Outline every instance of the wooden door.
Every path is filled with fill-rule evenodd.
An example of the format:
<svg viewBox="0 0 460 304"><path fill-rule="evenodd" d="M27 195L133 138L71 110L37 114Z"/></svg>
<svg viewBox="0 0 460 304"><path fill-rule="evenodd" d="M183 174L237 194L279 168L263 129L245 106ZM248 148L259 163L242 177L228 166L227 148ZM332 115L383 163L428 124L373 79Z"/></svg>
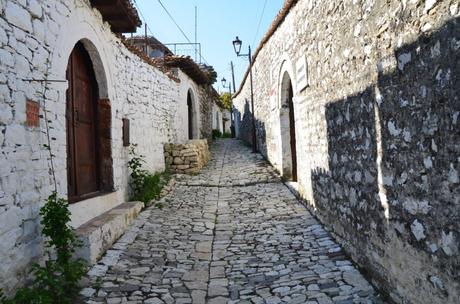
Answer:
<svg viewBox="0 0 460 304"><path fill-rule="evenodd" d="M187 94L187 98L188 116L188 133L189 139L193 139L193 112L192 101L191 96L189 91Z"/></svg>
<svg viewBox="0 0 460 304"><path fill-rule="evenodd" d="M292 166L292 172L291 176L293 181L297 181L297 167L296 146L296 140L295 121L295 117L293 101L293 90L292 85L290 82L289 84L288 101L289 111L289 115L290 137L290 146L291 150Z"/></svg>
<svg viewBox="0 0 460 304"><path fill-rule="evenodd" d="M100 182L98 166L97 117L97 86L90 58L83 45L79 42L72 52L69 61L67 71L67 79L69 83L69 87L67 93L67 111L66 116L67 120L68 164L68 193L70 202L75 202L93 196L99 192L100 188Z"/></svg>

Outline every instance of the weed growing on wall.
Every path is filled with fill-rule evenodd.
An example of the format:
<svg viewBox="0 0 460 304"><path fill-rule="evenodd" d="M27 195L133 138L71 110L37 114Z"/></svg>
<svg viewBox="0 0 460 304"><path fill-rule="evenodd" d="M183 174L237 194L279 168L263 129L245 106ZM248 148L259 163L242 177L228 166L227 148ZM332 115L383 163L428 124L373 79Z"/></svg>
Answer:
<svg viewBox="0 0 460 304"><path fill-rule="evenodd" d="M81 246L72 228L69 224L70 220L70 214L67 201L58 197L54 191L49 197L44 206L40 209L41 221L43 228L42 232L46 239L46 251L48 256L43 266L36 263L32 265L31 272L33 276L33 283L28 287L21 288L12 299L8 300L0 298L2 303L7 304L24 304L28 303L45 304L63 304L72 303L79 290L79 282L86 271L84 261L80 259L74 259L73 255L77 247Z"/></svg>
<svg viewBox="0 0 460 304"><path fill-rule="evenodd" d="M144 156L139 154L135 151L136 145L131 145L130 150L131 159L127 162L131 172L130 176L131 178L130 184L132 193L131 200L140 201L144 202L147 206L151 205L153 200L158 199L163 188L168 182L170 178L169 170L166 170L162 173L150 173L142 167L145 162Z"/></svg>

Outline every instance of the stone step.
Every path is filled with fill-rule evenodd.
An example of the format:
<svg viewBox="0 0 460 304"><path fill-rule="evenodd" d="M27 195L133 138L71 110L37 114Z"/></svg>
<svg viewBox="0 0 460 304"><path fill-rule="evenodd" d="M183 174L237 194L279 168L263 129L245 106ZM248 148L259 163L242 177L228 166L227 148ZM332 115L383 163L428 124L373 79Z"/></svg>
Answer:
<svg viewBox="0 0 460 304"><path fill-rule="evenodd" d="M97 261L112 244L120 237L141 211L145 205L141 202L125 202L110 210L96 217L82 225L76 229L76 236L82 241L83 246L76 251L76 256L85 260L91 265L95 264Z"/></svg>

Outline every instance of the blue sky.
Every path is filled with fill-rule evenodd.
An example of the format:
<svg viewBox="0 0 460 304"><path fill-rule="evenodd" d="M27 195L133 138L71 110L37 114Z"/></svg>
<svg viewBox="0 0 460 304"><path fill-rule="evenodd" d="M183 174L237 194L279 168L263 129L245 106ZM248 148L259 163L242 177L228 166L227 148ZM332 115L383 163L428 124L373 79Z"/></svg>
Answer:
<svg viewBox="0 0 460 304"><path fill-rule="evenodd" d="M218 74L218 83L214 85L218 90L223 91L220 80L223 76L228 80L231 80L230 60L235 64L235 79L237 89L248 64L247 58L237 58L233 49L232 42L237 35L243 42L242 52L247 52L248 42L254 51L285 0L160 0L164 5L191 41L194 41L195 6L197 6L198 16L198 37L197 41L201 43L202 55L207 62L214 67ZM181 42L187 42L186 38L180 32L160 5L158 0L135 0L136 3L147 22L149 29L148 34L152 34L164 43ZM144 34L144 29L139 27L138 34ZM257 32L259 21L261 19L259 31Z"/></svg>

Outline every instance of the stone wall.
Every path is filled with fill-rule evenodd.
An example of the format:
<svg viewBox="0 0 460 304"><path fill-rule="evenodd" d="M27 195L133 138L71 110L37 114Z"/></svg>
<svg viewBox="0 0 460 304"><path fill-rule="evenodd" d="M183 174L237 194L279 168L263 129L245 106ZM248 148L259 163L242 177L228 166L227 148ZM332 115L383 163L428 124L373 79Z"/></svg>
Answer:
<svg viewBox="0 0 460 304"><path fill-rule="evenodd" d="M200 106L201 121L200 132L200 138L204 138L210 140L208 141L212 140L212 109L216 97L214 93L214 89L210 86L204 88L202 95ZM209 102L213 100L214 102Z"/></svg>
<svg viewBox="0 0 460 304"><path fill-rule="evenodd" d="M222 134L231 132L230 125L231 127L231 116L230 111L224 108L222 108L218 105L217 104L213 104L212 109L212 129L215 130L219 130Z"/></svg>
<svg viewBox="0 0 460 304"><path fill-rule="evenodd" d="M459 126L460 102L460 22L458 1L287 1L294 4L280 25L258 51L253 68L258 148L279 171L288 175L289 132L285 123L286 113L283 78L288 75L293 84L298 179L300 192L321 220L329 226L351 256L367 273L374 284L398 303L456 303L460 297L459 256L460 228L459 173L460 137ZM233 101L241 117L250 116L248 78ZM297 69L302 58L306 58L308 86L304 89ZM251 125L242 118L238 127L239 137L250 139Z"/></svg>
<svg viewBox="0 0 460 304"><path fill-rule="evenodd" d="M191 140L184 144L164 144L164 150L165 162L168 167L173 173L177 173L194 174L198 173L201 169L210 159L210 154L208 146L207 140Z"/></svg>
<svg viewBox="0 0 460 304"><path fill-rule="evenodd" d="M82 42L90 55L98 86L99 96L110 109L111 127L106 133L111 150L113 174L113 193L71 205L72 213L78 215L73 218L72 225L77 226L125 201L127 197L129 172L126 164L129 159L128 149L122 144L122 118L130 119L130 142L138 145L138 153L146 156L146 168L151 171L160 171L164 169L163 144L169 142L180 143L188 140L187 93L190 89L194 96L194 137L199 138L201 134L210 134L209 127L202 130L202 121L206 120L201 109L209 102L206 89L198 86L179 69L175 80L130 52L118 37L112 33L108 24L103 21L100 13L85 0L8 0L0 2L0 164L0 237L0 286L8 293L26 277L29 262L39 258L42 251L39 220L39 209L53 189L53 182L50 177L50 166L48 150L44 146L46 142L46 119L49 123L51 146L54 156L54 165L59 196L67 197L66 102L66 72L69 55L77 42ZM38 124L28 125L26 121L26 100L37 103L40 117Z"/></svg>

